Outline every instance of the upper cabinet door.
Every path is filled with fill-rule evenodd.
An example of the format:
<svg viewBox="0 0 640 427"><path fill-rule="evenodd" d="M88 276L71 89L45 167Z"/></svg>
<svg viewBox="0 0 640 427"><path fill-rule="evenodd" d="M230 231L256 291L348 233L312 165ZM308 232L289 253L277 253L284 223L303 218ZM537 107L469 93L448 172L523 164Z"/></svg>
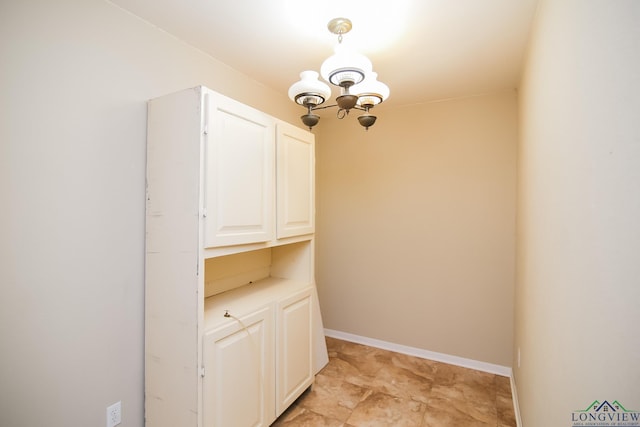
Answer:
<svg viewBox="0 0 640 427"><path fill-rule="evenodd" d="M274 236L274 144L275 127L273 118L259 111L224 96L210 92L205 95L205 114L208 119L205 147L205 181L204 185L205 247L215 247L271 241Z"/></svg>
<svg viewBox="0 0 640 427"><path fill-rule="evenodd" d="M277 238L282 238L313 233L315 228L315 142L313 134L289 124L282 122L277 123L277 185Z"/></svg>

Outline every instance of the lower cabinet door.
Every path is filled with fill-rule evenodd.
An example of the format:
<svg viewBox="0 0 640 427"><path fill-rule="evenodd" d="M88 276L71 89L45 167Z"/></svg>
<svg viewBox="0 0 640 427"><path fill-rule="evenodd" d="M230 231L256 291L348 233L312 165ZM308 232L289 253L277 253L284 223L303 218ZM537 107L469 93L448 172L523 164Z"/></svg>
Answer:
<svg viewBox="0 0 640 427"><path fill-rule="evenodd" d="M299 397L304 390L313 383L312 358L312 299L311 287L283 299L278 303L276 319L276 366L276 415L278 416Z"/></svg>
<svg viewBox="0 0 640 427"><path fill-rule="evenodd" d="M205 334L203 346L203 361L205 368L205 374L203 382L203 419L205 427L250 427L267 426L275 419L274 406L274 340L273 312L271 307L265 307L249 315L238 318L231 317L231 322Z"/></svg>

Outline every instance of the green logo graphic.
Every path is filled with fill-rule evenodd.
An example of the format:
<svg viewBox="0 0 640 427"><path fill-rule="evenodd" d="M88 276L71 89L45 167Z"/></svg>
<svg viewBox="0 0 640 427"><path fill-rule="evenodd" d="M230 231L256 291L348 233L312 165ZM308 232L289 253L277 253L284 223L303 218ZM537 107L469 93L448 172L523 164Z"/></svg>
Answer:
<svg viewBox="0 0 640 427"><path fill-rule="evenodd" d="M636 427L640 427L640 412L635 410L627 410L618 400L614 400L611 404L608 400L603 401L595 400L585 410L577 410L572 413L572 426L590 426L611 427L615 426Z"/></svg>

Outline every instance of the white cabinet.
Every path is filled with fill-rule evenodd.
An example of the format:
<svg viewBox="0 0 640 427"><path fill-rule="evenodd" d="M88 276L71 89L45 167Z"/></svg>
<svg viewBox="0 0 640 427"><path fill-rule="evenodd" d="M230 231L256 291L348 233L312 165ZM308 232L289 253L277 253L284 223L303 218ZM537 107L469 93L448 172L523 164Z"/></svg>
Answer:
<svg viewBox="0 0 640 427"><path fill-rule="evenodd" d="M261 112L218 94L209 92L205 94L205 118L208 122L205 148L206 158L205 177L205 247L214 247L271 241L274 236L274 174L275 126L272 118Z"/></svg>
<svg viewBox="0 0 640 427"><path fill-rule="evenodd" d="M328 362L314 278L313 136L205 88L198 87L148 101L145 284L145 422L147 427L266 426L313 381L313 374Z"/></svg>

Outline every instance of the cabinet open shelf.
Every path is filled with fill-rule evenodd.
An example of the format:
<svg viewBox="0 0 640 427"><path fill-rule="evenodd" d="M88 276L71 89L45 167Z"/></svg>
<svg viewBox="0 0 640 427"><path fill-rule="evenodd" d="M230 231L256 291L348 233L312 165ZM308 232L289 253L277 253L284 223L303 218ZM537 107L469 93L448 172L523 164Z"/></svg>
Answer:
<svg viewBox="0 0 640 427"><path fill-rule="evenodd" d="M313 261L312 240L308 240L300 242L244 252L207 259L205 263L205 297L210 297L249 284L251 289L257 288L256 282L269 278L284 280L298 280L304 285L309 285L313 283L313 276L312 269Z"/></svg>

